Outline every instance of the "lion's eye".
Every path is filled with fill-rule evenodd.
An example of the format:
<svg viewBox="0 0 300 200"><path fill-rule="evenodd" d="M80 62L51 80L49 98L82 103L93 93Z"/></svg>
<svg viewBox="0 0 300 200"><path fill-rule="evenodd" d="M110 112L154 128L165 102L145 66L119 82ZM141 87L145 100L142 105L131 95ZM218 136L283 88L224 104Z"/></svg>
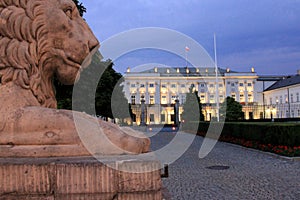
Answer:
<svg viewBox="0 0 300 200"><path fill-rule="evenodd" d="M71 19L72 19L72 13L74 11L70 8L68 8L64 10L65 14Z"/></svg>

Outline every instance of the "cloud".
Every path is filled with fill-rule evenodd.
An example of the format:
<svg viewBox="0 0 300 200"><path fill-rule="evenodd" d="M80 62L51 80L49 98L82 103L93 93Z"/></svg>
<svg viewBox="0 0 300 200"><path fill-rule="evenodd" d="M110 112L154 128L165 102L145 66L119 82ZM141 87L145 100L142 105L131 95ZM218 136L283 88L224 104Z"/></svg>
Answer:
<svg viewBox="0 0 300 200"><path fill-rule="evenodd" d="M87 13L85 18L101 42L115 34L131 29L145 27L161 27L173 29L183 33L195 39L208 51L210 55L213 55L213 34L217 33L218 49L218 55L223 66L241 66L242 71L249 69L248 65L261 66L261 72L270 74L275 73L287 73L283 69L288 67L293 71L300 67L300 62L297 56L297 52L300 42L300 0L265 0L261 1L245 0L228 0L224 1L216 0L187 0L183 1L175 0L154 0L150 1L146 0L132 0L128 1L120 0L100 1L82 0L83 4L87 7ZM262 66L270 66L267 68Z"/></svg>

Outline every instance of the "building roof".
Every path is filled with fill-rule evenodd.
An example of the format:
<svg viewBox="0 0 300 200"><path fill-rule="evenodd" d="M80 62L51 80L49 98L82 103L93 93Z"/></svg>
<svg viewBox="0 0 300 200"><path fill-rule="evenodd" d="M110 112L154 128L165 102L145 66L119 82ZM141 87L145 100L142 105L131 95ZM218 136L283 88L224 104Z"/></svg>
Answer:
<svg viewBox="0 0 300 200"><path fill-rule="evenodd" d="M285 87L294 85L299 84L300 84L300 75L296 74L298 75L293 76L289 76L283 79L276 82L264 91L268 91L277 89Z"/></svg>
<svg viewBox="0 0 300 200"><path fill-rule="evenodd" d="M215 68L211 67L206 68L200 67L201 68L189 67L177 67L173 68L159 67L154 67L154 68L138 72L139 73L159 73L161 77L162 76L179 76L177 75L184 76L200 76L198 75L205 76L215 76ZM226 72L226 70L221 68L218 68L219 75L224 76L224 75ZM237 72L231 71L229 72L231 73L235 73Z"/></svg>

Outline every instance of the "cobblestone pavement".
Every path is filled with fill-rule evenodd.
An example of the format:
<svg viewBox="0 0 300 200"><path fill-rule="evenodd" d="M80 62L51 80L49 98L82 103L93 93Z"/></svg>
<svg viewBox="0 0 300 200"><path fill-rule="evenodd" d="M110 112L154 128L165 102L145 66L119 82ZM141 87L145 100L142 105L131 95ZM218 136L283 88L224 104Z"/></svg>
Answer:
<svg viewBox="0 0 300 200"><path fill-rule="evenodd" d="M207 199L211 200L224 199L276 199L280 200L289 199L296 200L300 199L300 161L293 161L276 157L259 151L247 149L239 146L221 142L218 142L212 152L206 158L199 159L198 155L203 139L202 137L196 137L190 148L186 151L184 155L175 162L169 166L169 178L163 180L164 187L167 188L172 199L197 200ZM165 132L152 137L152 150L159 149L171 140L175 133ZM209 166L229 166L229 169L221 170L208 169Z"/></svg>

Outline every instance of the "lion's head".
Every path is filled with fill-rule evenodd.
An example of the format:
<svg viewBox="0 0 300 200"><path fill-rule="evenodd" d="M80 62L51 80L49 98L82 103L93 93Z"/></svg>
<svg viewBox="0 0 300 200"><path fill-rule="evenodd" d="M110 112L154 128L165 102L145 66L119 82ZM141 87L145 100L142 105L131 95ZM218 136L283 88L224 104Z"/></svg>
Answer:
<svg viewBox="0 0 300 200"><path fill-rule="evenodd" d="M55 95L53 90L52 81L53 76L56 75L63 84L73 84L81 67L82 62L91 51L97 47L99 43L85 22L80 16L75 4L70 0L0 0L0 70L1 84L12 82L25 89L31 90L42 106L55 108L56 104Z"/></svg>

